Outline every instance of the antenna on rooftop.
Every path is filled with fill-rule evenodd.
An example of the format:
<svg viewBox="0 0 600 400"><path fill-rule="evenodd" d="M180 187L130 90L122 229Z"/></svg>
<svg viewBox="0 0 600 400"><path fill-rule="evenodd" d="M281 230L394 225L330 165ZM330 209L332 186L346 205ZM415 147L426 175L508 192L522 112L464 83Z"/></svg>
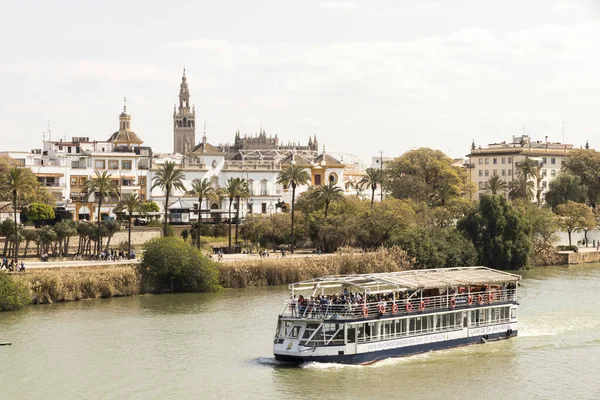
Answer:
<svg viewBox="0 0 600 400"><path fill-rule="evenodd" d="M50 124L50 120L47 120L47 124L48 138L50 139L48 139L51 143L51 133Z"/></svg>

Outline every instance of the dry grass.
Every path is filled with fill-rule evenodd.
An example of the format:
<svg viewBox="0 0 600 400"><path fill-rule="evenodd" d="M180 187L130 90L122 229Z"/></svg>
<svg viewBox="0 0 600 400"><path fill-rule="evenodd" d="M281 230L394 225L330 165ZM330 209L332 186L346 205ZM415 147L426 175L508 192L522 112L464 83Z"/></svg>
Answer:
<svg viewBox="0 0 600 400"><path fill-rule="evenodd" d="M223 287L230 288L240 288L252 286L281 285L327 275L340 275L366 273L389 272L405 270L412 268L412 260L403 250L397 248L381 249L377 251L368 253L344 253L331 256L298 258L254 259L247 262L225 262L219 264L220 276L220 282Z"/></svg>
<svg viewBox="0 0 600 400"><path fill-rule="evenodd" d="M32 303L39 304L88 299L135 295L139 293L139 277L132 266L107 266L105 267L33 269L26 272L14 275L15 279L24 283L31 293Z"/></svg>

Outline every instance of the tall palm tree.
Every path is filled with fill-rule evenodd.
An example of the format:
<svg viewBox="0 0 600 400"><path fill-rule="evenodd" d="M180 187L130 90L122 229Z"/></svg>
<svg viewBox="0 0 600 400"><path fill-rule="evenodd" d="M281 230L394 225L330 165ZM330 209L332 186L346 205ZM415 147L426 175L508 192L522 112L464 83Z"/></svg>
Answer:
<svg viewBox="0 0 600 400"><path fill-rule="evenodd" d="M98 201L97 222L97 245L96 250L100 252L100 234L101 212L101 206L104 198L110 198L112 195L119 196L120 194L119 186L111 179L112 175L105 171L101 173L97 170L95 172L96 176L90 180L86 182L86 189L89 197L93 192Z"/></svg>
<svg viewBox="0 0 600 400"><path fill-rule="evenodd" d="M24 195L31 194L35 191L35 182L31 175L26 173L29 172L23 168L17 167L12 167L8 172L7 177L7 181L1 183L2 191L11 199L13 208L14 228L15 252L14 254L16 262L18 263L19 247L19 237L17 220L16 216L20 198Z"/></svg>
<svg viewBox="0 0 600 400"><path fill-rule="evenodd" d="M345 201L344 193L342 189L333 182L329 182L328 184L320 186L315 192L316 198L321 204L325 204L325 211L324 215L326 219L327 217L330 203L338 201Z"/></svg>
<svg viewBox="0 0 600 400"><path fill-rule="evenodd" d="M509 185L509 197L512 199L524 199L528 201L531 201L534 195L535 185L533 181L528 180L527 176L523 173L519 172L516 180L512 181Z"/></svg>
<svg viewBox="0 0 600 400"><path fill-rule="evenodd" d="M518 168L521 173L526 176L527 179L534 179L534 190L538 205L540 204L541 200L541 191L542 193L541 183L542 178L541 171L541 164L537 160L527 157L519 164Z"/></svg>
<svg viewBox="0 0 600 400"><path fill-rule="evenodd" d="M205 178L201 180L197 178L192 181L191 185L191 189L188 193L189 196L198 196L198 212L197 237L197 248L200 249L201 245L200 237L201 227L201 211L202 203L203 199L212 200L217 200L218 198L217 192L215 190L212 186L209 180Z"/></svg>
<svg viewBox="0 0 600 400"><path fill-rule="evenodd" d="M159 187L165 194L164 226L163 231L163 236L167 236L168 222L168 211L169 199L173 192L177 189L185 192L186 190L182 181L186 178L182 171L176 167L176 163L167 161L159 166L158 170L153 178L153 182L152 189Z"/></svg>
<svg viewBox="0 0 600 400"><path fill-rule="evenodd" d="M508 186L508 184L497 175L495 174L485 183L485 187L484 189L485 191L495 195L503 192L507 190Z"/></svg>
<svg viewBox="0 0 600 400"><path fill-rule="evenodd" d="M380 189L383 190L382 183L383 185L383 170L374 168L366 168L366 175L358 182L358 186L363 187L370 187L372 192L371 201L371 208L373 208L375 192L379 184L382 188Z"/></svg>
<svg viewBox="0 0 600 400"><path fill-rule="evenodd" d="M127 212L128 216L128 246L127 257L130 257L131 253L131 238L132 220L132 216L133 212L139 211L141 207L142 202L141 202L137 193L133 192L122 198L117 206L116 210L121 211Z"/></svg>
<svg viewBox="0 0 600 400"><path fill-rule="evenodd" d="M292 254L294 251L294 227L295 195L296 187L299 185L303 185L310 181L311 177L303 168L295 165L291 165L280 172L278 176L277 183L280 184L285 185L292 188L292 198L291 207L292 211L291 222L291 241L290 250Z"/></svg>
<svg viewBox="0 0 600 400"><path fill-rule="evenodd" d="M247 180L240 178L234 178L238 180L238 189L236 193L236 220L235 235L235 239L236 245L238 242L239 223L240 203L241 199L246 199L250 197L250 195Z"/></svg>
<svg viewBox="0 0 600 400"><path fill-rule="evenodd" d="M234 199L238 199L245 193L247 193L248 189L245 180L240 178L229 178L226 183L225 187L219 192L223 197L227 197L229 200L229 208L228 206L229 214L228 223L229 227L228 232L228 252L231 253L232 238L231 235L231 209ZM237 242L238 229L239 209L239 199L238 204L236 215L236 240Z"/></svg>

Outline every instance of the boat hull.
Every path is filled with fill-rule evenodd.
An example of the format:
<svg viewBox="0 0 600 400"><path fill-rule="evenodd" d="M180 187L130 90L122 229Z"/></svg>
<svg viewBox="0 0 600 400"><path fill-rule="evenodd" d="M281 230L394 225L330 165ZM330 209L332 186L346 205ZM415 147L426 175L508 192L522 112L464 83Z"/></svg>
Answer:
<svg viewBox="0 0 600 400"><path fill-rule="evenodd" d="M371 363L388 358L401 357L424 353L436 350L440 350L493 341L508 339L517 335L517 329L510 332L501 332L442 341L394 348L376 351L372 351L356 354L332 355L306 356L300 356L274 353L276 359L280 361L299 363L315 362L330 363L353 364L366 364Z"/></svg>

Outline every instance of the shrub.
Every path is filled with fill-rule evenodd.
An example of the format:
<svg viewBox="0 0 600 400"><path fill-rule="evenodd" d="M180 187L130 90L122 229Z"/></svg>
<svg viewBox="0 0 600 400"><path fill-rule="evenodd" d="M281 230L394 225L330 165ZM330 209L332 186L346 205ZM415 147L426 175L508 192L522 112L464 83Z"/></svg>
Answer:
<svg viewBox="0 0 600 400"><path fill-rule="evenodd" d="M219 290L218 277L218 271L215 263L206 257L194 247L188 245L181 239L174 237L163 237L150 240L144 246L144 253L142 261L137 268L142 281L142 288L147 291L199 292Z"/></svg>
<svg viewBox="0 0 600 400"><path fill-rule="evenodd" d="M5 273L0 272L0 311L8 311L20 309L31 302L28 289L22 284L12 279L12 277Z"/></svg>
<svg viewBox="0 0 600 400"><path fill-rule="evenodd" d="M578 247L575 245L558 245L560 246L556 246L556 250L559 251L569 251L578 252Z"/></svg>

